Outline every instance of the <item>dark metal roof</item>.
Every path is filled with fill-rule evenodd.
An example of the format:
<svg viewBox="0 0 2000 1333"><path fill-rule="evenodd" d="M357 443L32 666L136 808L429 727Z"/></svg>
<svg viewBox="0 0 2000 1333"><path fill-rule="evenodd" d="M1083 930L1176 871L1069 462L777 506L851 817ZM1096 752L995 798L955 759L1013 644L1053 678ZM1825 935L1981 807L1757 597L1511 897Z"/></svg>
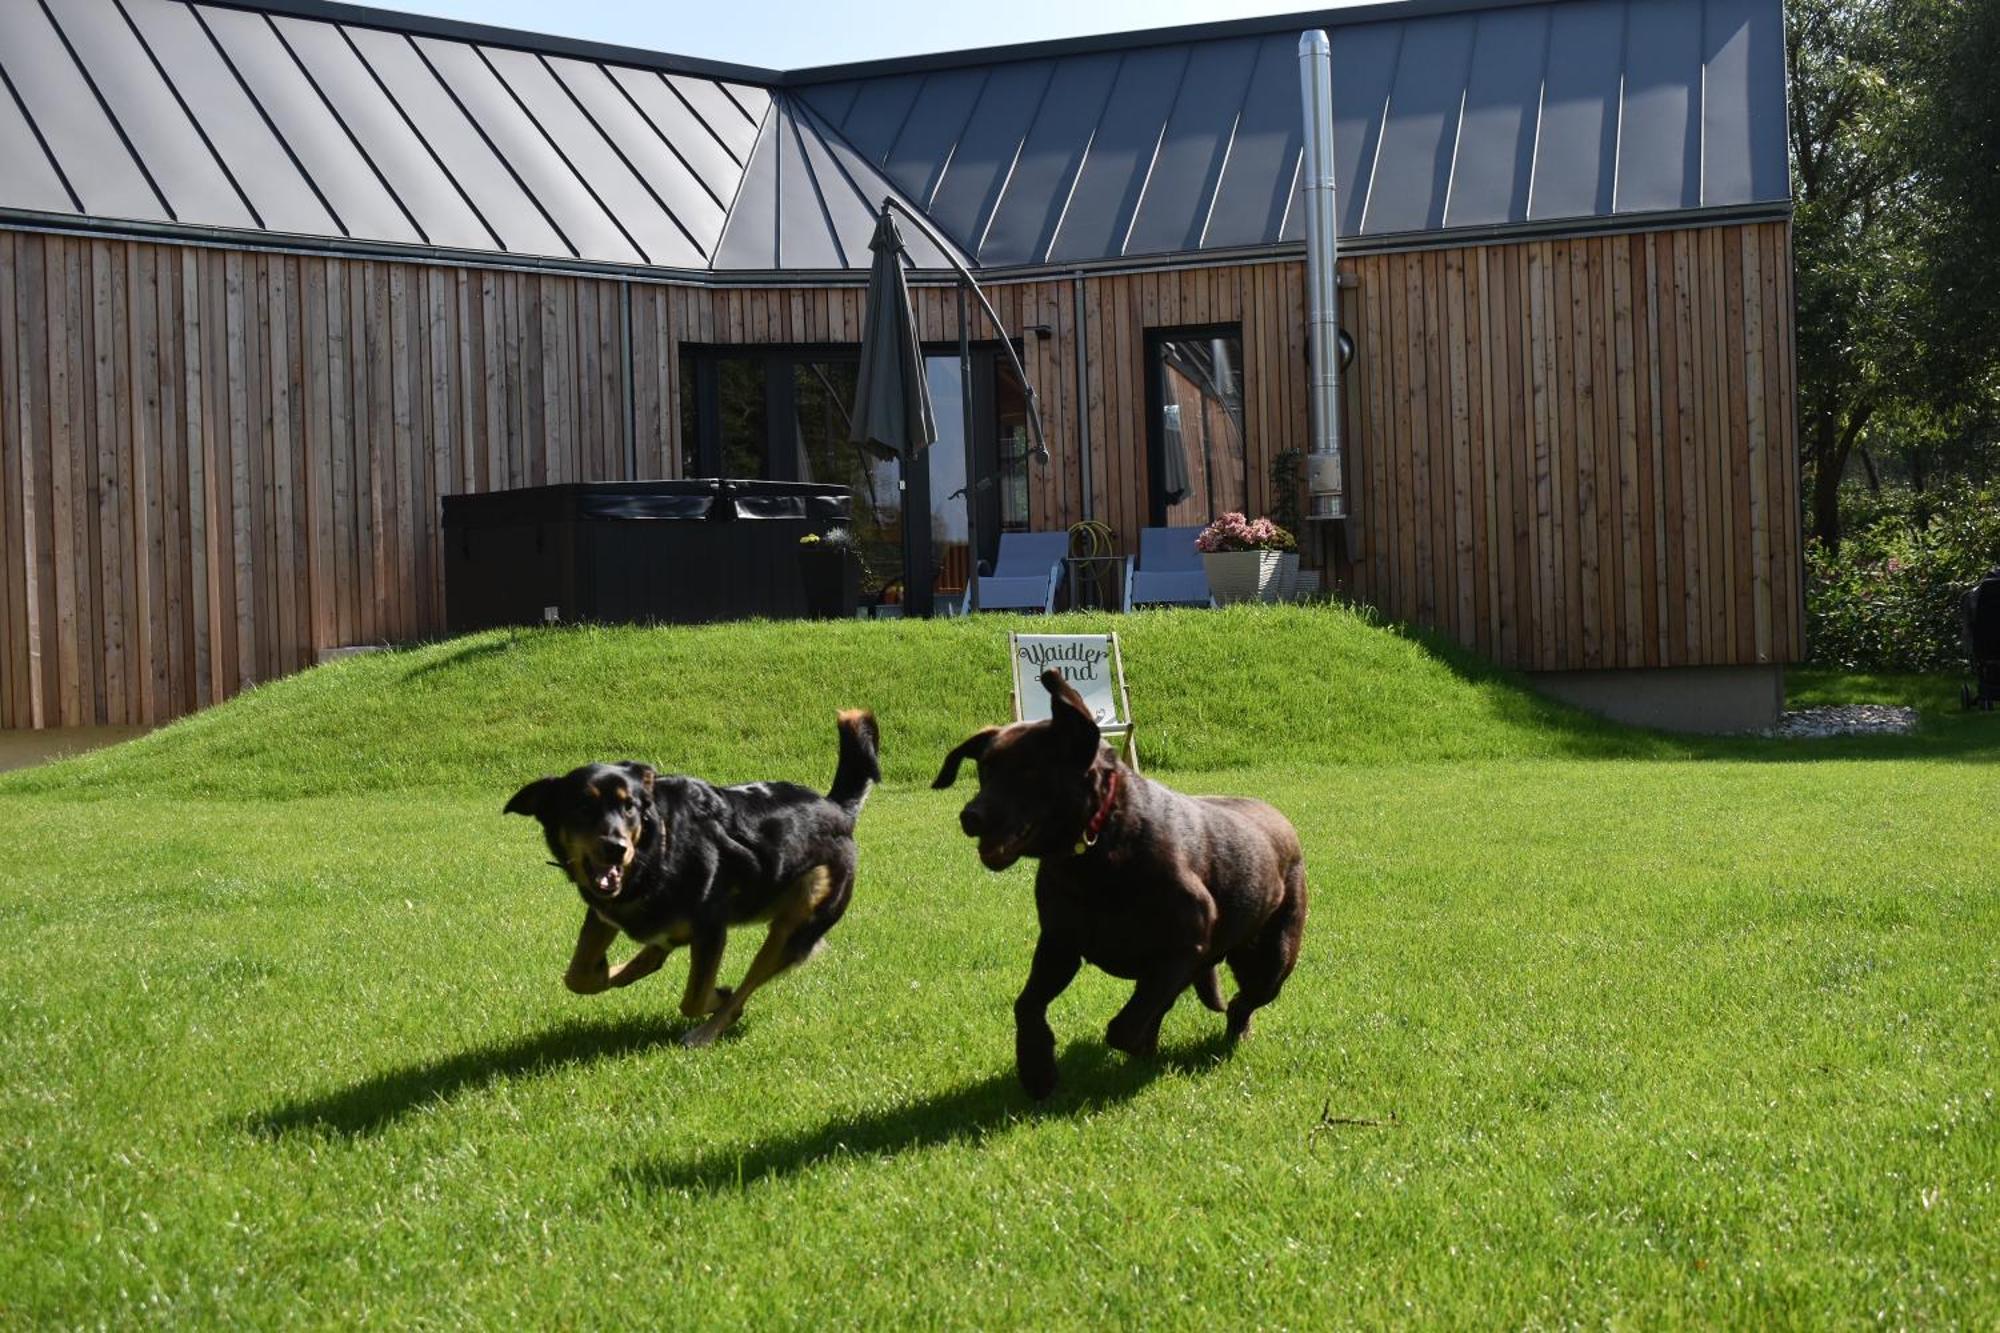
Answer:
<svg viewBox="0 0 2000 1333"><path fill-rule="evenodd" d="M797 92L986 267L1233 249L1298 240L1304 229L1296 188L1301 146L1297 37L1301 26L1326 26L1332 45L1338 202L1343 237L1358 238L1788 201L1781 15L1777 0L1575 0L1409 15L1409 6L1372 7L1367 21L1345 11L1288 20L1278 32L1259 19L1198 40L1110 48L1098 43L1045 56L880 72L801 87Z"/></svg>
<svg viewBox="0 0 2000 1333"><path fill-rule="evenodd" d="M741 274L865 269L873 213L884 193L898 194L983 267L1099 262L1280 247L1301 239L1298 31L1325 26L1333 45L1340 225L1344 238L1423 237L1767 206L1788 201L1780 0L1426 0L784 74L306 0L0 0L0 210L86 219L548 260ZM942 258L912 232L912 259L933 268Z"/></svg>

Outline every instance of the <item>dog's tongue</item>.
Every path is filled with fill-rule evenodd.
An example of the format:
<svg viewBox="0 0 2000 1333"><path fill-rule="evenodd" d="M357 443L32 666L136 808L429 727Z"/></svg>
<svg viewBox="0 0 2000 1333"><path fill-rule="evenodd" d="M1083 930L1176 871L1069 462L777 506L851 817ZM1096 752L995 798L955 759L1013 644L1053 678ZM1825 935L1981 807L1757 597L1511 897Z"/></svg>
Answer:
<svg viewBox="0 0 2000 1333"><path fill-rule="evenodd" d="M622 866L615 864L604 868L598 872L595 885L597 891L607 896L615 895L619 891L622 881Z"/></svg>

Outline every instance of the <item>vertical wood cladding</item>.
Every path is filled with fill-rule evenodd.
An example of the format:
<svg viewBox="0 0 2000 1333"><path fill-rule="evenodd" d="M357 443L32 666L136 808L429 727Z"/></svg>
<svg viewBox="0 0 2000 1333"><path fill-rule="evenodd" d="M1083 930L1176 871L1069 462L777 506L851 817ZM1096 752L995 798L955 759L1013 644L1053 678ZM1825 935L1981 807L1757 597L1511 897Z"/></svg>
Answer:
<svg viewBox="0 0 2000 1333"><path fill-rule="evenodd" d="M525 484L678 475L682 343L854 343L861 327L860 289L699 288L564 275L216 249L0 231L0 727L159 722L311 663L319 648L434 635L443 626L439 496ZM1434 626L1507 664L1531 669L1785 662L1803 652L1787 228L1771 223L1365 255L1343 260L1342 321L1358 346L1344 385L1352 519L1339 585L1392 617ZM1148 329L1240 323L1251 512L1268 508L1271 459L1308 438L1303 263L1282 263L995 283L988 290L1040 396L1054 462L1031 468L1031 516L1038 529L1098 517L1133 551L1148 511L1144 356ZM950 288L915 289L924 338L955 341L955 300ZM1086 421L1093 454L1087 507L1077 443Z"/></svg>

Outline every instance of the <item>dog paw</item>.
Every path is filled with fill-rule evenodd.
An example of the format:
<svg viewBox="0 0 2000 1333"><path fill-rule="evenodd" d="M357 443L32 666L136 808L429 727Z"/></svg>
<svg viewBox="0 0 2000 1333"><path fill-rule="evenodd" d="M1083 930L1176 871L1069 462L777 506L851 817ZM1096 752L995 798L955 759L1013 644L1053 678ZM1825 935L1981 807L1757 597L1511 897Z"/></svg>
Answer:
<svg viewBox="0 0 2000 1333"><path fill-rule="evenodd" d="M601 967L594 971L588 972L566 972L563 979L565 986L574 993L580 995L593 995L601 993L610 988L611 981L607 970Z"/></svg>
<svg viewBox="0 0 2000 1333"><path fill-rule="evenodd" d="M1239 1009L1233 1004L1229 1010L1226 1031L1227 1039L1233 1043L1242 1042L1250 1037L1254 1011L1247 1009Z"/></svg>
<svg viewBox="0 0 2000 1333"><path fill-rule="evenodd" d="M1056 1062L1051 1058L1036 1062L1021 1062L1018 1067L1018 1075L1023 1088L1031 1099L1041 1101L1049 1097L1057 1086L1058 1074Z"/></svg>
<svg viewBox="0 0 2000 1333"><path fill-rule="evenodd" d="M722 1027L713 1021L708 1021L692 1029L682 1036L681 1043L685 1048L698 1049L712 1045L722 1031Z"/></svg>
<svg viewBox="0 0 2000 1333"><path fill-rule="evenodd" d="M1113 1019L1106 1029L1106 1044L1112 1048L1136 1057L1149 1058L1157 1054L1158 1034L1157 1029Z"/></svg>
<svg viewBox="0 0 2000 1333"><path fill-rule="evenodd" d="M1045 1028L1016 1032L1017 1073L1023 1088L1031 1098L1038 1101L1046 1099L1053 1091L1059 1079L1053 1035Z"/></svg>

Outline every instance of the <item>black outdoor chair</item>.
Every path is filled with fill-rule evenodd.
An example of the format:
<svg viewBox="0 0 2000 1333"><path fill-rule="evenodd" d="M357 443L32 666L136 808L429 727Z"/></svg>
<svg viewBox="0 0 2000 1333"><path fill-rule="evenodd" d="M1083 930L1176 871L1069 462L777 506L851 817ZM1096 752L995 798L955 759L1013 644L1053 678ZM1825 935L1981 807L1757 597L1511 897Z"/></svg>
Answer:
<svg viewBox="0 0 2000 1333"><path fill-rule="evenodd" d="M2000 566L1996 566L1966 593L1962 601L1962 634L1972 661L1974 684L1960 688L1962 704L1967 710L1976 706L1990 712L2000 698Z"/></svg>

